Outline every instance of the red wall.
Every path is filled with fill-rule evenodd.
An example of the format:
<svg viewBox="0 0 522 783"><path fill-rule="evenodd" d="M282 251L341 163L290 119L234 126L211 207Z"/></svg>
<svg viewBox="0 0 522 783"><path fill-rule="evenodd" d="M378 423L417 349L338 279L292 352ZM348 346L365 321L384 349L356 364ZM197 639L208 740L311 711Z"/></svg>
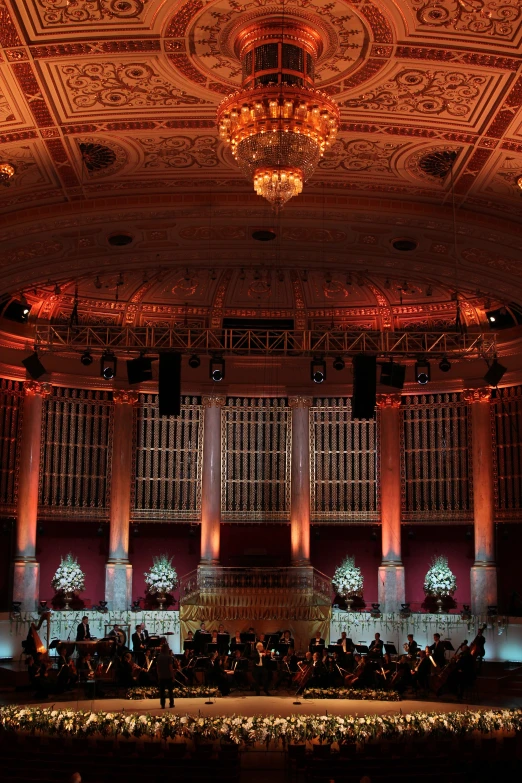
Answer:
<svg viewBox="0 0 522 783"><path fill-rule="evenodd" d="M311 559L312 565L325 574L331 577L346 555L353 555L357 566L361 568L364 581L364 599L367 604L377 601L377 570L381 560L380 528L373 526L355 526L313 525L311 531ZM376 531L377 535L376 541L371 538L372 531Z"/></svg>
<svg viewBox="0 0 522 783"><path fill-rule="evenodd" d="M260 567L264 566L269 567L288 566L290 562L290 524L259 524L221 524L221 565L228 567Z"/></svg>

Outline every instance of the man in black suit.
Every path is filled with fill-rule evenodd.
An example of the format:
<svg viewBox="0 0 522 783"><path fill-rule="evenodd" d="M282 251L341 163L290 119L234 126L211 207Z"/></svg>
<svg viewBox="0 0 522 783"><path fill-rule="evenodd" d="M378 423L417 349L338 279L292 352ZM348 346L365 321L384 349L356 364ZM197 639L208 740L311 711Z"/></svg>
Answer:
<svg viewBox="0 0 522 783"><path fill-rule="evenodd" d="M325 640L321 636L319 629L314 636L310 641L309 647L309 651L312 653L319 650L319 648L325 648ZM319 651L322 652L322 649Z"/></svg>
<svg viewBox="0 0 522 783"><path fill-rule="evenodd" d="M370 645L368 652L369 657L378 658L382 657L384 644L380 638L380 634L375 632L375 636Z"/></svg>
<svg viewBox="0 0 522 783"><path fill-rule="evenodd" d="M206 629L205 623L202 622L199 629L195 631L194 638L194 649L196 653L201 654L206 654L207 652L208 645L211 640L211 634Z"/></svg>
<svg viewBox="0 0 522 783"><path fill-rule="evenodd" d="M77 626L76 641L79 642L89 640L92 638L91 635L87 616L84 616L81 623Z"/></svg>
<svg viewBox="0 0 522 783"><path fill-rule="evenodd" d="M354 653L355 647L351 638L347 637L347 631L342 631L341 638L337 640L337 644L342 646L342 652L345 656L348 653Z"/></svg>
<svg viewBox="0 0 522 783"><path fill-rule="evenodd" d="M253 655L253 667L252 671L256 695L260 696L260 689L263 688L263 690L266 695L270 695L268 688L271 676L270 661L270 655L265 651L263 643L260 640L256 645Z"/></svg>
<svg viewBox="0 0 522 783"><path fill-rule="evenodd" d="M440 634L436 633L434 635L434 642L429 648L433 660L438 668L443 668L445 665L445 647L444 643L440 640Z"/></svg>
<svg viewBox="0 0 522 783"><path fill-rule="evenodd" d="M136 626L136 631L133 633L131 638L133 651L136 661L139 666L143 666L145 659L145 652L147 648L148 633L145 629L144 624L140 624Z"/></svg>
<svg viewBox="0 0 522 783"><path fill-rule="evenodd" d="M408 634L407 637L406 650L406 654L412 659L417 657L418 651L418 645L414 638L413 634Z"/></svg>

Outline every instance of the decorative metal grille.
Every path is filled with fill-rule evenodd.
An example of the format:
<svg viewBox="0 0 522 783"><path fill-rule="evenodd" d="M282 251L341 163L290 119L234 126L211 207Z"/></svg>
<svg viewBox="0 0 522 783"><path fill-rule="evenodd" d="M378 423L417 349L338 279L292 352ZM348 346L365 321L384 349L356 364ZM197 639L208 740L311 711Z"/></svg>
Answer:
<svg viewBox="0 0 522 783"><path fill-rule="evenodd" d="M0 379L0 506L6 510L13 509L16 502L17 447L19 440L19 430L21 422L21 409L23 393L23 386L21 382L4 379Z"/></svg>
<svg viewBox="0 0 522 783"><path fill-rule="evenodd" d="M112 403L109 392L53 387L53 394L44 404L42 459L40 474L39 514L43 516L63 515L106 516L109 505L110 473L112 442Z"/></svg>
<svg viewBox="0 0 522 783"><path fill-rule="evenodd" d="M402 396L404 443L403 453L404 467L403 507L402 518L408 520L432 522L472 518L470 431L467 406L460 393L445 394Z"/></svg>
<svg viewBox="0 0 522 783"><path fill-rule="evenodd" d="M198 520L200 516L201 498L202 439L203 435L202 410L199 397L186 397L182 399L181 413L179 417L160 417L156 394L140 394L137 409L134 496L132 514L133 519L157 521L162 520Z"/></svg>
<svg viewBox="0 0 522 783"><path fill-rule="evenodd" d="M222 518L231 521L250 521L261 522L270 520L289 519L290 505L291 412L284 399L230 398L222 412Z"/></svg>
<svg viewBox="0 0 522 783"><path fill-rule="evenodd" d="M522 386L494 390L492 403L493 415L496 464L496 499L498 517L520 516L519 512L522 508Z"/></svg>
<svg viewBox="0 0 522 783"><path fill-rule="evenodd" d="M377 430L375 421L352 420L350 399L346 398L315 399L310 415L311 499L311 512L313 521L340 522L350 521L357 522L379 520L377 470Z"/></svg>

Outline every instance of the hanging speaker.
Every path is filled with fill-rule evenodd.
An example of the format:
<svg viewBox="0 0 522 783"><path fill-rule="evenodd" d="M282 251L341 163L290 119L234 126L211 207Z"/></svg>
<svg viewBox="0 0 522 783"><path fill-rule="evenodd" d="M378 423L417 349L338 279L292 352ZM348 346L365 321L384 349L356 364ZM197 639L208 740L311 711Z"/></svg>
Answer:
<svg viewBox="0 0 522 783"><path fill-rule="evenodd" d="M47 372L45 368L41 362L36 352L35 352L21 362L25 367L28 373L32 379L36 380Z"/></svg>
<svg viewBox="0 0 522 783"><path fill-rule="evenodd" d="M492 363L484 377L484 381L491 386L496 387L504 375L508 370L498 362L495 358Z"/></svg>
<svg viewBox="0 0 522 783"><path fill-rule="evenodd" d="M406 369L405 365L401 365L394 362L389 362L381 364L380 384L400 389L404 387Z"/></svg>
<svg viewBox="0 0 522 783"><path fill-rule="evenodd" d="M135 359L127 361L126 365L128 380L129 384L135 384L147 381L152 380L152 363L150 358L141 356Z"/></svg>
<svg viewBox="0 0 522 783"><path fill-rule="evenodd" d="M179 416L181 411L181 354L174 352L159 353L159 412L160 416Z"/></svg>
<svg viewBox="0 0 522 783"><path fill-rule="evenodd" d="M375 417L376 395L376 367L377 361L376 356L372 356L364 354L358 354L353 359L353 386L352 409L352 418L357 419L372 419Z"/></svg>

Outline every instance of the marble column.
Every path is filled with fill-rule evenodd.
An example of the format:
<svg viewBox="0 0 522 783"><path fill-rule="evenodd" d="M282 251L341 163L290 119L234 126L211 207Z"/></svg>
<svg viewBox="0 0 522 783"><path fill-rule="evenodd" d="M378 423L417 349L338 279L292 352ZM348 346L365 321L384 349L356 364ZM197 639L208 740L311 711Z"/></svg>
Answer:
<svg viewBox="0 0 522 783"><path fill-rule="evenodd" d="M13 600L22 602L22 610L33 611L37 608L39 597L39 565L36 559L36 541L41 445L43 400L52 394L51 384L29 381L24 384L24 398L19 459L16 541L16 552L14 562Z"/></svg>
<svg viewBox="0 0 522 783"><path fill-rule="evenodd" d="M490 407L491 390L487 388L477 388L464 391L464 398L470 407L471 416L474 535L475 561L471 569L471 591L472 613L483 614L487 612L487 605L497 605L497 573L495 555L493 455L492 426Z"/></svg>
<svg viewBox="0 0 522 783"><path fill-rule="evenodd" d="M292 410L291 426L292 430L291 465L291 501L290 514L291 536L291 561L293 566L308 566L310 562L310 439L309 410L313 401L311 397L297 396L289 398L289 405Z"/></svg>
<svg viewBox="0 0 522 783"><path fill-rule="evenodd" d="M113 390L114 405L110 505L109 557L106 566L105 597L109 609L115 611L124 611L130 609L132 597L132 567L129 561L129 533L131 502L134 418L133 409L138 399L138 395L135 391Z"/></svg>
<svg viewBox="0 0 522 783"><path fill-rule="evenodd" d="M204 409L203 451L202 481L201 524L201 565L219 565L220 551L221 496L221 410L226 402L225 396L203 396L202 402Z"/></svg>
<svg viewBox="0 0 522 783"><path fill-rule="evenodd" d="M401 555L401 396L397 394L382 394L377 396L377 405L379 409L380 489L382 551L382 561L378 574L378 595L382 612L398 612L405 601L405 576Z"/></svg>

